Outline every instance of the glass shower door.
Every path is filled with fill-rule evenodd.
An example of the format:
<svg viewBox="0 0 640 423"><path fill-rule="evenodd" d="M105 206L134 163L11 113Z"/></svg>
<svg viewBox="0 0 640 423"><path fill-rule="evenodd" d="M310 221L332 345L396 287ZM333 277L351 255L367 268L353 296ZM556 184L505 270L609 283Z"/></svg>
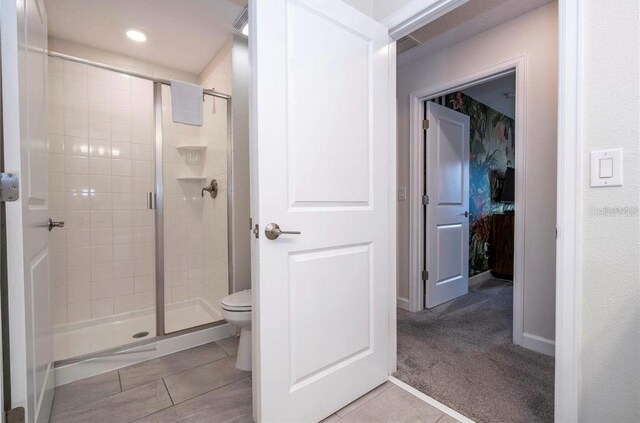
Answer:
<svg viewBox="0 0 640 423"><path fill-rule="evenodd" d="M49 64L48 136L50 171L49 197L51 201L52 218L66 222L65 228L52 233L51 244L52 315L54 324L54 352L56 362L118 348L136 341L154 337L156 332L155 283L155 244L154 215L147 205L148 192L153 191L153 87L150 81L89 65L51 57Z"/></svg>
<svg viewBox="0 0 640 423"><path fill-rule="evenodd" d="M220 300L229 293L227 191L227 180L229 144L227 109L228 105L226 100L207 95L203 99L203 125L199 127L176 123L172 121L170 87L162 86L162 142L164 242L164 333L170 333L222 320L220 309Z"/></svg>

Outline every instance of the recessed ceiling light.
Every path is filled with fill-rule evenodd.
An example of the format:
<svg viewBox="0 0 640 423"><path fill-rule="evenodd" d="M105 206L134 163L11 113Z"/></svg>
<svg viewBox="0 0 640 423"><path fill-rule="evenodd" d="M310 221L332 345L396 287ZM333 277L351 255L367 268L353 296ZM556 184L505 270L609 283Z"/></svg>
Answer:
<svg viewBox="0 0 640 423"><path fill-rule="evenodd" d="M147 36L143 31L135 29L130 29L126 31L126 33L127 37L134 41L139 42L144 42L147 40Z"/></svg>

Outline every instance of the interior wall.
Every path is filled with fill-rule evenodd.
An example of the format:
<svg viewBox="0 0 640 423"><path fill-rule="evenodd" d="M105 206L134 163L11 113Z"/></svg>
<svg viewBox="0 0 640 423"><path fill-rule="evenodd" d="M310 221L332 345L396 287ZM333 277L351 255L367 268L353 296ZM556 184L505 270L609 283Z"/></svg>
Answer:
<svg viewBox="0 0 640 423"><path fill-rule="evenodd" d="M232 95L232 173L233 183L232 190L233 198L232 219L233 231L232 238L233 246L232 265L234 270L233 285L233 290L238 291L251 288L251 262L249 220L250 216L249 119L249 102L250 70L248 44L248 40L246 36L233 34L199 76L200 84L206 87L214 87L219 91Z"/></svg>
<svg viewBox="0 0 640 423"><path fill-rule="evenodd" d="M128 56L118 54L95 48L52 37L49 37L49 50L54 52L61 53L121 68L128 71L170 80L175 79L194 83L198 83L198 79L197 75L182 71L153 64Z"/></svg>
<svg viewBox="0 0 640 423"><path fill-rule="evenodd" d="M640 128L638 111L640 107L640 84L638 76L640 72L640 3L636 0L623 0L612 2L586 0L581 2L582 44L582 115L581 119L582 153L582 212L581 277L580 422L640 422L640 254L640 220L638 216L640 201ZM623 187L589 188L589 151L623 147L624 165L624 183Z"/></svg>
<svg viewBox="0 0 640 423"><path fill-rule="evenodd" d="M514 167L515 161L515 129L514 120L472 97L458 91L445 96L445 106L470 117L469 178L469 210L471 214L469 218L469 268L468 277L490 270L489 263L489 252L485 252L485 244L492 244L491 236L494 230L491 216L513 210L513 203L503 203L492 198L490 173L496 170L503 177L507 167ZM495 246L497 251L505 246Z"/></svg>
<svg viewBox="0 0 640 423"><path fill-rule="evenodd" d="M526 190L524 272L524 332L541 338L546 344L553 343L555 328L555 238L556 204L557 62L557 4L553 2L450 47L421 58L398 68L397 100L398 104L398 187L409 187L409 94L414 91L443 83L522 55L526 55L525 76L526 85L525 124L526 172ZM409 201L398 201L398 297L407 299L409 290L409 236Z"/></svg>

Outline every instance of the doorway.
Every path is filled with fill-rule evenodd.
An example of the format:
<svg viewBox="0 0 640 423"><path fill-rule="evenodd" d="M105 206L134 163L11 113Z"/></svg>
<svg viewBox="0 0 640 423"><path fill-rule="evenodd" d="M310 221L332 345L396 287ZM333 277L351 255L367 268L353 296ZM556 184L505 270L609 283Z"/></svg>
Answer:
<svg viewBox="0 0 640 423"><path fill-rule="evenodd" d="M398 310L398 369L396 377L466 415L480 421L551 421L553 417L553 358L518 346L513 339L515 315L514 274L514 244L516 199L515 170L517 151L516 128L524 123L516 121L516 72L512 71L486 78L481 84L472 84L421 101L426 120L424 136L422 191L428 199L423 206L424 235L423 239L425 279L425 310L415 313ZM534 407L530 405L531 398L538 398ZM475 394L484 398L479 403ZM465 249L455 249L461 243ZM458 199L461 192L466 197Z"/></svg>
<svg viewBox="0 0 640 423"><path fill-rule="evenodd" d="M480 405L456 404L444 394L456 371L438 373L453 356L459 368L499 356L481 348L481 342L499 339L503 349L516 352L509 359L519 357L538 374L545 374L539 385L545 387L539 392L520 390L523 396L511 404L504 403L505 409L518 402L533 420L548 421L553 418L553 377L555 285L555 178L556 68L553 46L558 44L552 33L543 43L551 53L529 43L527 34L544 24L548 29L557 23L556 4L535 5L531 9L505 21L495 22L483 32L465 36L459 34L479 23L464 15L463 10L479 6L462 6L445 19L439 19L414 33L418 45L398 55L399 190L409 186L406 204L399 198L398 349L398 371L425 393L431 387L441 385L441 392L429 391L435 398L477 420L512 420L518 416L482 414L485 410ZM510 77L515 79L510 95L515 105L513 122L494 114L488 119L499 149L478 143L470 133L469 152L470 159L469 172L483 177L483 195L479 196L479 186L470 187L469 206L457 213L469 211L469 273L460 268L456 272L469 277L468 294L449 297L450 302L430 304L425 299L431 282L436 286L452 274L439 275L430 263L435 256L424 242L424 232L431 229L424 213L423 195L429 195L426 202L433 205L433 192L425 191L423 183L430 175L425 165L424 124L425 101L442 108L456 109L469 95L482 97L479 87L493 84ZM513 199L498 192L508 179L514 182ZM501 265L497 258L506 258L506 270L495 272ZM473 360L461 357L464 351L476 353ZM479 378L477 383L491 385L491 377ZM528 407L536 397L544 407ZM467 382L450 391L465 392ZM541 201L551 208L552 214L538 206ZM504 230L492 231L493 219ZM461 330L465 321L472 330L468 334ZM408 252L404 254L402 244L406 235ZM494 387L516 396L518 391ZM491 240L493 235L507 235L502 239ZM469 398L482 391L476 386ZM409 163L409 170L403 170L402 162ZM502 166L486 166L497 160ZM407 233L402 227L405 212ZM427 383L425 375L437 377ZM465 350L466 341L475 347ZM428 132L435 124L429 121ZM502 401L496 398L496 409Z"/></svg>

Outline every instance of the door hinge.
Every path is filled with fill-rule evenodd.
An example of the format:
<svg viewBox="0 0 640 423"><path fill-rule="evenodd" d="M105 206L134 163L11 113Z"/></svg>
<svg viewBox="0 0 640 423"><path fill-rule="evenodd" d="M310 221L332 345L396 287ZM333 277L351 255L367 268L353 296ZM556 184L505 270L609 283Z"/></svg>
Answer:
<svg viewBox="0 0 640 423"><path fill-rule="evenodd" d="M25 421L25 411L24 407L17 407L12 409L11 409L6 412L6 419L7 423L24 423Z"/></svg>
<svg viewBox="0 0 640 423"><path fill-rule="evenodd" d="M423 281L429 280L428 279L429 274L428 271L424 270L423 270L422 273L421 277Z"/></svg>
<svg viewBox="0 0 640 423"><path fill-rule="evenodd" d="M255 226L252 230L253 235L254 233L255 238L259 238L259 225L257 224L255 224Z"/></svg>
<svg viewBox="0 0 640 423"><path fill-rule="evenodd" d="M428 119L424 119L422 123L422 129L425 130L429 129L429 121Z"/></svg>
<svg viewBox="0 0 640 423"><path fill-rule="evenodd" d="M250 222L249 229L252 230L253 228L252 218L250 216L250 220L249 218Z"/></svg>
<svg viewBox="0 0 640 423"><path fill-rule="evenodd" d="M17 174L11 173L0 173L0 201L9 202L17 201L19 197L19 179Z"/></svg>
<svg viewBox="0 0 640 423"><path fill-rule="evenodd" d="M423 195L422 198L422 204L424 205L428 205L429 203L429 196L427 195Z"/></svg>

